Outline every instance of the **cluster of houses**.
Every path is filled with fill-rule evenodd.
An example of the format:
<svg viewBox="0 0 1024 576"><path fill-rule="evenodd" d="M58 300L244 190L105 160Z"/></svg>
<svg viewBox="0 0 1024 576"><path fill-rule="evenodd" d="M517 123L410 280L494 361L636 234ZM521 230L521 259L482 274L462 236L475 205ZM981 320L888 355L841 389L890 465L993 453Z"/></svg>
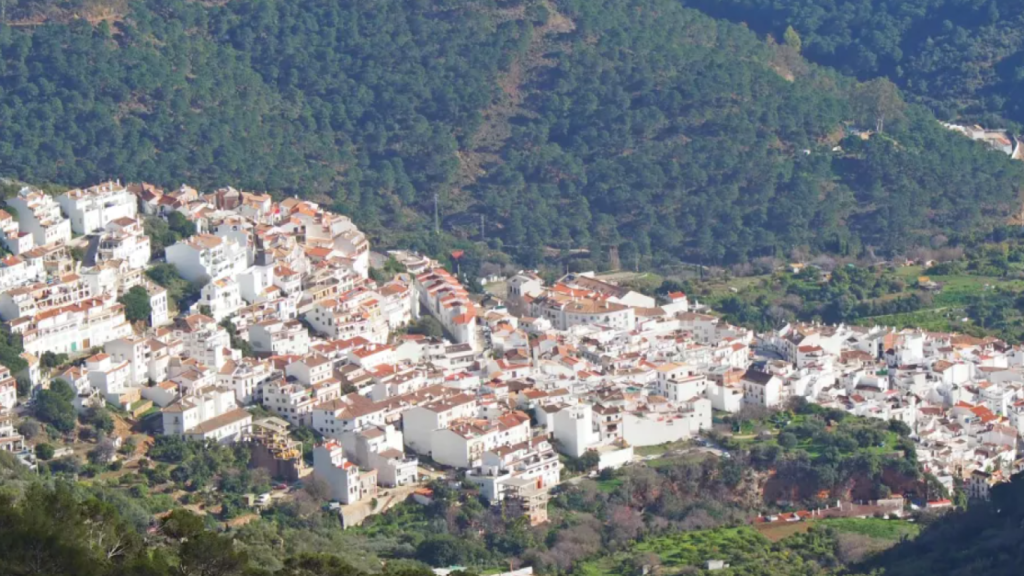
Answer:
<svg viewBox="0 0 1024 576"><path fill-rule="evenodd" d="M429 258L401 250L389 254L406 269L381 283L369 278L370 242L351 220L312 202L222 188L206 195L186 186L169 192L150 185L109 183L54 195L27 188L8 200L0 219L7 255L0 264L0 314L6 331L21 335L28 369L20 376L0 368L0 410L8 414L17 404L16 377L27 378L35 390L57 377L73 387L77 409L109 403L133 414L159 409L163 434L221 442L248 442L265 466L289 478L314 474L329 483L333 498L345 505L374 498L378 489L417 484L423 463L455 469L490 501L518 507L534 524L546 521L547 494L562 478L560 458L593 457L598 469L619 467L634 460L633 448L687 440L712 427L712 412L735 413L750 405L777 409L798 398L861 416L902 421L911 428L923 466L951 487L957 477L977 499L1015 470L1024 412L1024 351L997 340L874 327L799 325L760 335L704 312L682 292L656 299L585 273L569 274L551 283L526 270L506 279L506 295L472 295L456 276ZM192 222L196 233L164 249L163 259L199 291L195 302L169 302L167 291L145 277L151 262L145 218ZM152 313L146 322L130 323L118 298L137 285L148 291ZM308 467L287 432L288 427L310 427L322 438ZM429 314L443 326L445 338L406 333L405 327ZM44 352L66 353L76 361L48 375L39 362ZM0 417L0 447L15 451L25 448L6 418ZM253 421L254 405L276 415Z"/></svg>

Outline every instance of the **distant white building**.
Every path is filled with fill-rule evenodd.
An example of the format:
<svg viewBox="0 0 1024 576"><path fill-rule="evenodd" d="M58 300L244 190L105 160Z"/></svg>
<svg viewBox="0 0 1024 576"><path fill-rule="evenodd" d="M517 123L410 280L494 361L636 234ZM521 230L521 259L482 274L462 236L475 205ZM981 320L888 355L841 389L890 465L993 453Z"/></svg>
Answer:
<svg viewBox="0 0 1024 576"><path fill-rule="evenodd" d="M196 440L213 440L219 442L233 442L240 439L251 427L252 417L250 413L236 405L234 391L224 387L213 387L184 397L162 410L163 434L168 435L177 435Z"/></svg>
<svg viewBox="0 0 1024 576"><path fill-rule="evenodd" d="M531 316L547 318L556 330L565 330L578 325L597 325L614 329L633 330L636 325L635 308L604 299L581 298L556 292L550 292L544 296L534 299L530 305Z"/></svg>
<svg viewBox="0 0 1024 576"><path fill-rule="evenodd" d="M236 277L247 269L247 248L239 244L233 239L204 234L200 234L166 248L166 255L168 263L174 264L180 276L191 282L206 282L213 278L228 276Z"/></svg>
<svg viewBox="0 0 1024 576"><path fill-rule="evenodd" d="M751 368L743 376L741 381L743 387L745 403L770 408L780 405L781 400L781 379L772 374Z"/></svg>
<svg viewBox="0 0 1024 576"><path fill-rule="evenodd" d="M331 498L343 504L350 504L375 495L377 491L377 474L375 470L367 471L362 471L359 466L345 457L341 444L333 439L325 443L315 446L313 451L314 463L314 474L328 483L331 488Z"/></svg>
<svg viewBox="0 0 1024 576"><path fill-rule="evenodd" d="M288 213L288 220L281 225L286 231L304 236L306 244L333 248L341 253L351 269L365 279L368 275L369 265L369 243L364 233L359 230L348 217L324 211L316 203L292 199L281 201L281 207Z"/></svg>
<svg viewBox="0 0 1024 576"><path fill-rule="evenodd" d="M14 255L8 255L0 259L0 291L7 290L40 279L45 273L40 266L30 265L24 259Z"/></svg>
<svg viewBox="0 0 1024 576"><path fill-rule="evenodd" d="M139 388L133 386L131 379L132 366L126 361L119 361L115 360L105 353L99 353L87 359L85 366L88 380L92 388L101 394L107 403L126 409L134 402L141 398Z"/></svg>
<svg viewBox="0 0 1024 576"><path fill-rule="evenodd" d="M680 409L666 412L626 412L623 416L623 439L632 446L651 446L688 439L705 430L710 430L712 423L711 401L701 396L681 404Z"/></svg>
<svg viewBox="0 0 1024 576"><path fill-rule="evenodd" d="M125 317L123 305L115 303L109 305L99 298L90 298L77 303L59 307L31 317L24 316L10 323L11 331L22 334L24 350L38 356L47 351L70 354L85 351L94 346L103 346L107 341L128 336L133 332Z"/></svg>
<svg viewBox="0 0 1024 576"><path fill-rule="evenodd" d="M7 200L7 204L17 212L17 218L21 232L32 233L36 247L54 243L68 243L71 238L71 224L61 213L60 205L50 196L39 190L26 187L20 190L16 196Z"/></svg>
<svg viewBox="0 0 1024 576"><path fill-rule="evenodd" d="M309 350L310 340L308 330L299 322L295 320L284 321L275 319L269 319L249 326L248 331L249 341L254 351L260 353L277 355L290 354L303 354Z"/></svg>
<svg viewBox="0 0 1024 576"><path fill-rule="evenodd" d="M145 268L150 259L150 239L145 234L141 223L135 219L124 217L112 221L106 224L104 232L100 235L96 258L97 262L120 260L127 262L130 268L136 269Z"/></svg>
<svg viewBox="0 0 1024 576"><path fill-rule="evenodd" d="M234 277L229 276L221 278L216 278L208 283L201 289L200 298L193 306L193 312L198 312L201 307L205 306L209 308L210 314L214 320L218 322L234 314L243 307L244 303L241 297L238 283Z"/></svg>
<svg viewBox="0 0 1024 576"><path fill-rule="evenodd" d="M14 254L17 255L32 249L35 245L34 239L31 233L21 231L18 221L7 211L0 209L0 238L6 248Z"/></svg>
<svg viewBox="0 0 1024 576"><path fill-rule="evenodd" d="M378 483L382 486L393 487L414 484L418 478L418 459L413 456L407 456L403 449L403 433L391 425L371 426L355 432L345 432L340 435L345 454L363 468L376 470Z"/></svg>
<svg viewBox="0 0 1024 576"><path fill-rule="evenodd" d="M433 447L434 431L446 428L453 422L475 416L478 411L478 403L474 396L467 394L460 394L452 397L440 399L418 406L413 407L403 413L404 442L407 447L420 454L431 454Z"/></svg>
<svg viewBox="0 0 1024 576"><path fill-rule="evenodd" d="M582 403L565 407L554 415L553 435L562 453L575 458L579 458L598 441L598 435L594 429L593 414L593 407L589 404Z"/></svg>
<svg viewBox="0 0 1024 576"><path fill-rule="evenodd" d="M146 282L145 286L150 296L150 304L151 308L150 321L150 325L154 327L159 327L169 323L169 306L167 292L164 288L151 282Z"/></svg>
<svg viewBox="0 0 1024 576"><path fill-rule="evenodd" d="M138 212L137 198L118 182L110 181L89 188L69 190L57 197L58 203L71 220L71 229L77 234L89 234L102 230L110 223L123 218L135 219Z"/></svg>
<svg viewBox="0 0 1024 576"><path fill-rule="evenodd" d="M194 359L215 370L220 369L228 360L238 360L242 354L230 347L230 335L211 318L200 314L196 314L176 320L173 334L182 340L184 347L184 355Z"/></svg>
<svg viewBox="0 0 1024 576"><path fill-rule="evenodd" d="M128 386L140 386L148 381L148 364L151 354L150 340L140 337L130 336L107 342L104 346L105 353L110 356L112 361L118 363L124 362L128 364L129 374Z"/></svg>
<svg viewBox="0 0 1024 576"><path fill-rule="evenodd" d="M438 319L456 343L471 345L474 349L478 349L476 306L469 297L468 293L458 280L442 268L437 268L415 277L414 286L419 296L421 307Z"/></svg>

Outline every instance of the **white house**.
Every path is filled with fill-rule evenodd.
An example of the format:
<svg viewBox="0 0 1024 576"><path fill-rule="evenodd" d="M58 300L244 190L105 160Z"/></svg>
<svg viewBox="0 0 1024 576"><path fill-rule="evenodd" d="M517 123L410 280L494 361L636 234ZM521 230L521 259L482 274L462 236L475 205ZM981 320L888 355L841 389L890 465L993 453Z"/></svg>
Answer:
<svg viewBox="0 0 1024 576"><path fill-rule="evenodd" d="M230 337L226 330L218 325L212 318L199 314L195 314L182 318L177 319L174 326L174 335L182 340L185 356L192 358L211 368L216 370L223 366L228 360L236 360L241 357L241 352L230 348Z"/></svg>
<svg viewBox="0 0 1024 576"><path fill-rule="evenodd" d="M309 350L310 340L308 331L301 323L295 320L283 321L276 319L269 319L249 326L248 331L249 341L254 351L258 353L277 355L290 354L303 354Z"/></svg>
<svg viewBox="0 0 1024 576"><path fill-rule="evenodd" d="M743 388L745 403L771 408L779 405L781 401L781 380L775 375L751 368L744 374L741 381Z"/></svg>
<svg viewBox="0 0 1024 576"><path fill-rule="evenodd" d="M438 319L456 343L468 343L476 349L479 345L476 332L477 327L476 306L469 298L468 293L455 277L442 268L437 268L415 277L414 286L419 296L421 307Z"/></svg>
<svg viewBox="0 0 1024 576"><path fill-rule="evenodd" d="M32 265L31 267L24 259L14 255L8 255L0 259L0 291L8 290L36 280L43 276L44 271L38 266Z"/></svg>
<svg viewBox="0 0 1024 576"><path fill-rule="evenodd" d="M331 440L316 446L313 451L314 463L313 473L318 477L326 481L331 488L331 498L343 504L350 504L372 496L376 495L377 477L376 471L362 472L358 466L344 456L342 445L335 440Z"/></svg>
<svg viewBox="0 0 1024 576"><path fill-rule="evenodd" d="M105 229L99 238L95 261L100 262L112 260L122 260L127 262L130 268L136 269L143 268L147 265L150 259L150 239L145 234L141 223L133 218L123 217L107 223Z"/></svg>
<svg viewBox="0 0 1024 576"><path fill-rule="evenodd" d="M12 331L22 334L24 350L40 357L44 351L51 351L58 353L73 353L83 351L95 346L103 346L107 341L131 335L132 330L124 315L124 307L120 304L110 304L99 298L89 298L76 303L58 307L37 314L33 317L22 317L10 323Z"/></svg>
<svg viewBox="0 0 1024 576"><path fill-rule="evenodd" d="M251 358L244 358L238 361L232 360L227 360L217 373L216 379L218 384L231 389L235 392L236 400L240 405L247 405L253 403L256 399L259 388L272 374L271 366L267 362Z"/></svg>
<svg viewBox="0 0 1024 576"><path fill-rule="evenodd" d="M140 390L133 386L131 380L131 365L125 361L114 361L107 353L99 353L87 359L86 364L87 377L92 388L100 392L107 402L125 409L140 398Z"/></svg>
<svg viewBox="0 0 1024 576"><path fill-rule="evenodd" d="M445 427L434 430L431 436L431 454L433 459L440 464L462 468L472 468L480 465L482 456L485 451L526 442L530 435L529 417L520 411L503 415L495 420L465 419L451 422Z"/></svg>
<svg viewBox="0 0 1024 576"><path fill-rule="evenodd" d="M234 442L250 429L252 418L251 414L237 406L233 390L223 387L213 387L184 397L162 410L163 434L168 435L182 435L190 439L203 440L209 439L219 442Z"/></svg>
<svg viewBox="0 0 1024 576"><path fill-rule="evenodd" d="M148 380L148 366L151 354L150 341L144 338L133 336L129 336L109 341L104 345L104 351L111 357L113 361L119 363L124 362L128 364L129 370L129 386L140 386Z"/></svg>
<svg viewBox="0 0 1024 576"><path fill-rule="evenodd" d="M191 282L205 282L213 278L228 276L236 277L247 269L247 247L239 244L232 238L226 238L205 234L199 234L166 248L167 263L174 264L180 276Z"/></svg>
<svg viewBox="0 0 1024 576"><path fill-rule="evenodd" d="M218 322L234 314L243 307L244 303L241 297L238 283L234 277L229 276L215 278L201 288L199 300L193 306L192 311L197 313L202 306L208 307L212 318Z"/></svg>
<svg viewBox="0 0 1024 576"><path fill-rule="evenodd" d="M554 415L553 435L561 452L576 459L580 457L597 442L598 438L593 424L593 407L589 404L583 403L564 407Z"/></svg>
<svg viewBox="0 0 1024 576"><path fill-rule="evenodd" d="M430 454L433 447L433 431L440 429L447 428L451 422L472 417L478 413L478 403L475 397L468 394L460 394L448 398L444 398L408 409L402 414L403 422L404 441L407 447L420 454Z"/></svg>
<svg viewBox="0 0 1024 576"><path fill-rule="evenodd" d="M39 190L26 187L21 189L15 197L7 199L7 204L17 211L17 218L21 232L31 233L36 247L55 243L68 243L71 238L71 223L61 215L60 205L50 196Z"/></svg>
<svg viewBox="0 0 1024 576"><path fill-rule="evenodd" d="M118 182L110 181L89 188L69 190L56 198L58 202L71 221L71 229L77 234L89 234L103 229L107 224L122 218L134 219L138 212L137 198Z"/></svg>

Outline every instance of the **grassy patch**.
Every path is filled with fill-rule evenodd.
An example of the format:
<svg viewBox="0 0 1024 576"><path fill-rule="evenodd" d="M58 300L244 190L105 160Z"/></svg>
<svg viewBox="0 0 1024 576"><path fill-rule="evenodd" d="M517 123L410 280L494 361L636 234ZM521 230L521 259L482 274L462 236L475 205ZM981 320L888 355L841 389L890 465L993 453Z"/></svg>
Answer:
<svg viewBox="0 0 1024 576"><path fill-rule="evenodd" d="M901 520L891 520L876 518L831 518L819 520L820 524L834 529L839 532L859 534L882 540L897 541L905 537L912 538L917 536L920 532L920 525Z"/></svg>
<svg viewBox="0 0 1024 576"><path fill-rule="evenodd" d="M609 479L600 479L595 481L599 490L605 493L610 493L622 485L623 481L621 478L611 478Z"/></svg>
<svg viewBox="0 0 1024 576"><path fill-rule="evenodd" d="M691 443L687 440L681 440L683 441L672 442L649 446L634 447L634 454L641 456L646 456L659 455L676 450L688 448Z"/></svg>

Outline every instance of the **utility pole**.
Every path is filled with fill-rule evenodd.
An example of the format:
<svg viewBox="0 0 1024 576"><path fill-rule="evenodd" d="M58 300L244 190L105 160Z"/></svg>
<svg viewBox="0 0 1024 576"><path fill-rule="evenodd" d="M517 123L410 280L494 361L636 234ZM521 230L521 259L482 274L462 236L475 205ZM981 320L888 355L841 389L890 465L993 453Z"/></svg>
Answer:
<svg viewBox="0 0 1024 576"><path fill-rule="evenodd" d="M480 232L482 241L486 242L485 227L485 215L481 213L480 226Z"/></svg>
<svg viewBox="0 0 1024 576"><path fill-rule="evenodd" d="M435 223L434 230L435 234L439 234L439 219L438 200L438 196L436 192L434 195L434 225Z"/></svg>

